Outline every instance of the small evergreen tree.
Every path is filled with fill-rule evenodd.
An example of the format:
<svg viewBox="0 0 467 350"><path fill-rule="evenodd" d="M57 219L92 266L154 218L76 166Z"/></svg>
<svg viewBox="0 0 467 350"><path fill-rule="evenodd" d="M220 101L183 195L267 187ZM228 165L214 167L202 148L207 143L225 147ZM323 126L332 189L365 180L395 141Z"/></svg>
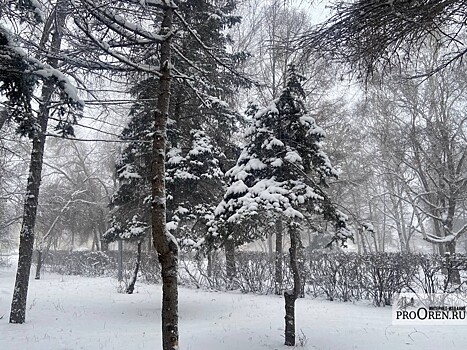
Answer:
<svg viewBox="0 0 467 350"><path fill-rule="evenodd" d="M223 242L227 240L246 241L256 238L247 232L246 236L238 237L240 230L231 230L236 225L256 222L263 211L272 211L286 220L290 238L290 261L294 282L293 290L284 292L286 304L285 345L295 345L295 332L294 303L300 293L301 285L297 262L298 250L301 245L299 231L302 220L308 215L317 214L336 224L336 234L333 239L343 242L348 236L345 226L345 216L337 210L324 190L327 185L327 179L337 177L338 173L332 166L321 145L326 133L315 122L314 118L307 112L304 101L305 94L301 85L302 78L291 65L288 70L288 77L286 86L279 98L263 109L252 106L248 113L254 115L251 128L245 133L248 141L234 167L226 173L231 183L216 210L207 238L209 243Z"/></svg>

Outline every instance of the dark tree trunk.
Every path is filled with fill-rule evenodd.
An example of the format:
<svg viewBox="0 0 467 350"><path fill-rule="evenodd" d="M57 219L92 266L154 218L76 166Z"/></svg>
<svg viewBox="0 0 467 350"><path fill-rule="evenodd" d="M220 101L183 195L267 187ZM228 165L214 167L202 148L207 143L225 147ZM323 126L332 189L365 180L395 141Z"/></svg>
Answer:
<svg viewBox="0 0 467 350"><path fill-rule="evenodd" d="M235 251L235 245L233 239L226 239L224 245L226 261L226 272L227 278L230 284L231 286L233 281L233 280L236 275Z"/></svg>
<svg viewBox="0 0 467 350"><path fill-rule="evenodd" d="M456 259L455 255L456 251L456 241L451 241L453 242L446 243L446 251L450 253L449 254L447 258L449 266L448 267L448 276L451 282L455 284L460 284L461 282L459 267L455 260Z"/></svg>
<svg viewBox="0 0 467 350"><path fill-rule="evenodd" d="M132 294L133 293L137 278L140 267L141 261L142 241L139 241L137 245L137 252L135 268L133 274L131 281L126 290L127 295L128 294Z"/></svg>
<svg viewBox="0 0 467 350"><path fill-rule="evenodd" d="M285 304L285 345L290 346L295 346L295 303L296 297L294 296L292 291L289 290L284 292Z"/></svg>
<svg viewBox="0 0 467 350"><path fill-rule="evenodd" d="M46 237L44 237L42 242L40 243L39 248L37 251L37 262L35 279L38 280L40 279L42 266L43 266L49 254L48 255L54 237L47 234ZM44 239L48 240L44 250L43 244L44 245L45 244ZM51 231L50 231L53 227L52 225L51 229L49 229L49 233L53 232Z"/></svg>
<svg viewBox="0 0 467 350"><path fill-rule="evenodd" d="M123 242L122 240L118 240L117 245L118 243L117 260L117 279L119 282L123 281Z"/></svg>
<svg viewBox="0 0 467 350"><path fill-rule="evenodd" d="M43 261L42 257L43 255L42 249L38 249L37 252L37 261L35 277L36 280L40 280L41 272L42 265Z"/></svg>
<svg viewBox="0 0 467 350"><path fill-rule="evenodd" d="M207 277L210 278L212 277L212 272L213 258L213 254L212 252L208 252L207 255Z"/></svg>
<svg viewBox="0 0 467 350"><path fill-rule="evenodd" d="M98 250L104 252L108 251L109 244L106 242L102 240L102 239L101 237L100 244L100 248L98 244Z"/></svg>
<svg viewBox="0 0 467 350"><path fill-rule="evenodd" d="M283 252L282 248L283 242L282 244L283 236L283 226L281 218L276 218L276 241L275 264L275 295L281 295L282 293L283 271L282 266Z"/></svg>
<svg viewBox="0 0 467 350"><path fill-rule="evenodd" d="M9 118L8 112L6 110L0 109L0 130L2 129L4 125L7 121Z"/></svg>
<svg viewBox="0 0 467 350"><path fill-rule="evenodd" d="M178 259L178 246L166 229L166 204L165 181L165 155L167 135L167 121L170 98L171 62L170 35L161 45L160 50L161 74L155 116L155 130L153 138L152 163L151 167L152 173L152 232L154 244L161 267L162 283L162 340L163 350L175 350L179 348L178 316L178 292L177 281ZM174 11L172 8L165 8L160 34L167 35L172 29L173 15Z"/></svg>
<svg viewBox="0 0 467 350"><path fill-rule="evenodd" d="M301 288L301 280L298 265L298 261L297 252L301 244L298 229L296 223L292 222L289 226L290 242L290 247L289 251L290 257L290 265L293 277L293 289L284 292L285 304L285 345L290 346L295 346L295 302L300 294Z"/></svg>
<svg viewBox="0 0 467 350"><path fill-rule="evenodd" d="M38 128L34 134L32 141L32 147L27 188L24 204L22 225L20 233L19 258L14 291L12 301L10 315L10 323L17 323L21 324L25 322L28 286L34 245L34 231L36 219L39 192L43 162L43 156L44 152L51 97L55 89L55 83L52 79L44 83L42 90L38 116L37 118ZM56 10L54 14L54 23L51 40L51 49L52 53L56 53L60 51L62 35L62 29L65 23L64 2L59 1L56 6ZM58 66L58 59L54 57L48 59L48 63L55 68ZM47 38L50 33L44 33L44 38Z"/></svg>
<svg viewBox="0 0 467 350"><path fill-rule="evenodd" d="M36 131L33 140L26 195L24 203L22 227L20 233L19 257L14 292L11 306L10 319L10 323L17 323L21 324L25 322L27 295L34 243L34 230L36 219L39 191L40 186L44 151L49 111L48 108L49 101L53 91L53 83L47 82L44 86L42 92L42 101L38 118L40 129Z"/></svg>
<svg viewBox="0 0 467 350"><path fill-rule="evenodd" d="M75 234L74 230L72 230L71 233L71 241L70 250L68 251L73 252L74 248Z"/></svg>

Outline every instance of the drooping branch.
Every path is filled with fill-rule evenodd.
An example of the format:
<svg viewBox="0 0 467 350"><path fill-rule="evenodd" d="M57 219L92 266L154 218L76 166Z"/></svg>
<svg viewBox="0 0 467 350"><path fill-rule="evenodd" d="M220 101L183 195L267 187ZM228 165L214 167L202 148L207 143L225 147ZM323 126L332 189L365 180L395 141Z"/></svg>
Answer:
<svg viewBox="0 0 467 350"><path fill-rule="evenodd" d="M306 46L307 52L318 51L324 53L340 62L345 62L365 76L379 69L386 71L394 68L399 69L418 57L420 49L427 41L431 41L436 49L443 49L437 62L429 72L424 72L425 76L439 71L462 58L467 51L467 46L464 41L466 25L467 3L461 0L427 0L417 1L395 0L355 0L350 2L346 1L341 1L333 7L334 15L321 25L301 38L298 44Z"/></svg>
<svg viewBox="0 0 467 350"><path fill-rule="evenodd" d="M111 50L110 46L97 38L85 24L80 22L79 20L75 19L75 23L82 32L96 45L104 52L110 56L114 58L119 62L127 66L134 68L135 71L140 72L144 72L154 74L160 76L159 67L156 67L145 64L138 63L133 61L129 58L122 54Z"/></svg>

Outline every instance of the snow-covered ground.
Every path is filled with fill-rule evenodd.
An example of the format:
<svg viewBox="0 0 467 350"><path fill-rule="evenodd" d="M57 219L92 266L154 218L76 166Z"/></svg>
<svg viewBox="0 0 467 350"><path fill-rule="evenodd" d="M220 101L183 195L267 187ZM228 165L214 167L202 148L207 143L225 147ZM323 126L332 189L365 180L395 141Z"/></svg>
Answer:
<svg viewBox="0 0 467 350"><path fill-rule="evenodd" d="M14 268L0 268L0 318L0 350L70 350L119 349L124 350L161 349L160 328L161 286L138 284L136 295L117 294L117 281L109 278L90 278L46 274L41 281L31 280L26 325L13 325L8 323L9 310L14 280ZM349 349L387 350L408 349L434 350L439 349L467 349L467 326L391 326L391 308L376 308L370 305L334 302L306 298L297 301L297 332L304 345L297 348L342 350ZM186 350L240 350L291 349L283 345L283 298L275 296L242 295L236 292L222 293L180 288L180 348Z"/></svg>

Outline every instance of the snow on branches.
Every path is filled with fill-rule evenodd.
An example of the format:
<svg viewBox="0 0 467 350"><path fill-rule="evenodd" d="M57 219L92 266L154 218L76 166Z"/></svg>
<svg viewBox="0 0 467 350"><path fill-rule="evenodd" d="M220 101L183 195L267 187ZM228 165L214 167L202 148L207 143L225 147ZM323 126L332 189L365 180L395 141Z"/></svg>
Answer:
<svg viewBox="0 0 467 350"><path fill-rule="evenodd" d="M26 51L22 49L16 41L14 35L5 28L0 25L0 92L4 94L8 101L7 105L10 117L18 123L18 132L22 135L27 135L31 137L37 129L34 113L31 103L34 93L40 81L45 82L54 80L57 91L58 98L61 102L59 107L53 111L59 114L59 122L56 128L64 136L73 134L72 124L77 123L73 111L79 111L83 109L84 103L79 97L76 89L68 77L59 70L30 56Z"/></svg>
<svg viewBox="0 0 467 350"><path fill-rule="evenodd" d="M327 219L335 222L340 231L336 238L343 241L348 234L342 232L345 227L344 217L337 211L324 190L328 178L337 177L338 173L332 166L327 156L322 149L322 144L325 134L305 108L304 101L305 95L300 82L301 78L293 66L289 68L287 84L280 97L264 109L259 109L253 105L249 107L248 113L253 116L253 124L246 134L248 141L234 167L225 174L230 180L230 185L226 191L223 199L216 208L207 239L214 240L219 236L231 234L224 232L224 226L256 221L263 211L273 211L286 218L290 222L298 222L309 213L321 214Z"/></svg>

